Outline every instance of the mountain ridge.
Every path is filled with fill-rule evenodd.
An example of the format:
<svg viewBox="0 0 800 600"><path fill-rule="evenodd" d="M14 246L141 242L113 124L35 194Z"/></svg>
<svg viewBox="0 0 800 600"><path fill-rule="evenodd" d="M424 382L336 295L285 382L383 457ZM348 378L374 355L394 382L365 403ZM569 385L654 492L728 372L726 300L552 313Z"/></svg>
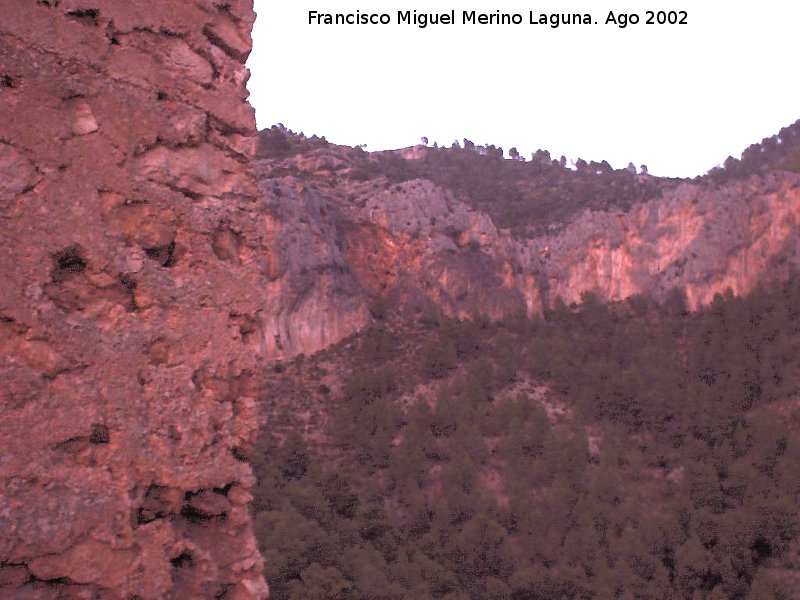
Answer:
<svg viewBox="0 0 800 600"><path fill-rule="evenodd" d="M305 138L277 128L260 132L256 166L264 202L289 229L275 239L294 240L276 252L288 277L278 277L273 284L283 310L279 319L263 324L267 354L281 356L281 347L308 353L371 323L370 307L376 302L403 316L420 315L433 308L461 319L476 312L494 318L519 310L536 315L560 299L568 304L578 302L587 291L612 302L642 293L663 300L674 287L685 291L691 308L698 308L729 288L736 294L746 293L763 279L784 278L799 264L794 232L799 225L800 179L794 171L773 168L774 164L786 165L796 155L799 123L746 150L741 161L728 160L725 167L693 180L663 179L588 162L574 172L541 152L538 163L502 159L502 152L492 146L444 149L423 147L375 153L332 145L320 138ZM312 271L320 276L293 290L293 283ZM295 319L291 306L305 316ZM498 223L515 223L517 227L501 227Z"/></svg>

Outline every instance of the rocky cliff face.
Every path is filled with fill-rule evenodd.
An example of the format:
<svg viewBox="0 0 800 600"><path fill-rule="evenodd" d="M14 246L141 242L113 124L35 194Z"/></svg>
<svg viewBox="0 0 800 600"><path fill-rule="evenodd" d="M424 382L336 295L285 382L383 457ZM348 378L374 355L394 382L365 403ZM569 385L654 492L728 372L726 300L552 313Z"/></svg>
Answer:
<svg viewBox="0 0 800 600"><path fill-rule="evenodd" d="M0 581L2 598L266 598L267 591L246 508L253 477L243 455L256 422L252 380L261 339L257 323L265 305L263 293L271 268L271 218L262 209L249 160L255 133L253 112L246 102L247 57L254 14L249 0L177 0L156 3L141 1L4 0L0 8L0 223L3 275L0 298Z"/></svg>
<svg viewBox="0 0 800 600"><path fill-rule="evenodd" d="M621 300L638 293L662 299L673 289L684 290L691 309L710 303L714 296L730 289L736 295L749 292L761 281L786 277L798 264L798 226L800 222L800 177L793 173L776 172L721 186L687 183L658 199L640 205L627 212L613 213L586 212L578 218L560 235L531 240L526 244L522 259L543 279L542 292L547 299L562 298L567 302L579 301L583 291L596 292L602 299Z"/></svg>
<svg viewBox="0 0 800 600"><path fill-rule="evenodd" d="M273 284L275 301L283 309L264 312L275 317L267 323L266 352L273 357L313 351L357 331L372 320L371 307L382 305L401 315L424 318L433 309L458 317L481 314L496 318L519 310L534 315L561 298L565 303L580 302L582 293L590 292L605 300L620 301L637 294L663 299L674 289L685 291L690 309L710 302L718 292L746 293L762 280L784 277L799 264L800 175L779 169L721 183L712 181L670 182L659 197L636 202L623 208L586 209L542 234L519 236L497 227L491 216L474 208L456 194L425 179L393 180L378 172L368 177L354 176L358 154L329 145L280 159L261 159L257 164L263 198L281 223L280 274ZM419 160L424 148L415 153L401 153L399 160Z"/></svg>

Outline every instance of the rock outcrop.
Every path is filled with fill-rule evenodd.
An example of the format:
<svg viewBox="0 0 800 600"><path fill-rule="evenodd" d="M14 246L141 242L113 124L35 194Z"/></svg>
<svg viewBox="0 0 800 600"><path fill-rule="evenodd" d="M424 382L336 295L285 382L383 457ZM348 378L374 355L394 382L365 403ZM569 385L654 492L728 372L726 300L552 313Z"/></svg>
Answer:
<svg viewBox="0 0 800 600"><path fill-rule="evenodd" d="M775 172L719 186L688 182L658 199L641 204L626 212L612 213L585 212L558 235L534 239L524 245L523 261L542 281L542 296L551 301L559 296L567 302L579 302L583 291L593 292L607 300L622 300L639 293L663 300L672 289L684 290L690 309L710 303L715 295L724 293L729 289L736 295L747 293L759 283L784 278L800 265L798 250L800 243L800 175L786 172Z"/></svg>
<svg viewBox="0 0 800 600"><path fill-rule="evenodd" d="M496 318L516 312L537 314L560 298L568 304L579 301L587 291L604 300L617 301L639 294L662 300L674 289L684 290L690 309L709 303L718 292L746 293L760 282L785 277L800 264L800 175L780 169L722 183L705 180L670 184L660 197L609 210L584 210L549 232L523 237L497 227L489 215L474 209L463 199L425 179L394 181L380 173L354 178L353 152L330 146L277 160L265 158L257 162L263 197L281 224L278 275L273 284L275 301L283 310L267 310L266 354L277 357L312 352L361 329L372 320L376 303L407 317L425 318L432 310L461 318L477 314Z"/></svg>
<svg viewBox="0 0 800 600"><path fill-rule="evenodd" d="M271 217L262 210L250 161L256 127L245 89L253 12L250 0L125 0L4 0L0 8L0 225L3 273L0 305L0 598L266 598L267 591L247 509L253 477L244 457L256 422L253 377L263 340L258 326L271 267Z"/></svg>

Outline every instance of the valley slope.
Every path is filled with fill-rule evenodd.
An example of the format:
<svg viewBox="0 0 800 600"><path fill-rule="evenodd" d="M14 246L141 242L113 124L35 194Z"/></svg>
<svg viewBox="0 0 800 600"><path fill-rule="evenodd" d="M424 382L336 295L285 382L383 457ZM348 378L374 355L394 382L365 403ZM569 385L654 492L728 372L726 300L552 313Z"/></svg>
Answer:
<svg viewBox="0 0 800 600"><path fill-rule="evenodd" d="M583 161L575 171L539 152L528 162L504 159L495 147L476 147L466 139L463 148L417 148L372 154L293 134L277 127L262 132L256 168L262 196L277 223L275 279L267 286L271 318L261 321L266 354L277 358L316 351L368 325L378 310L416 319L432 310L461 318L478 313L493 318L521 311L532 316L560 300L571 305L588 291L609 302L641 295L663 300L675 289L685 292L691 309L708 304L718 292L748 293L760 281L786 278L799 264L800 177L794 164L799 127L795 125L749 149L741 161L728 160L726 167L696 180L664 179Z"/></svg>

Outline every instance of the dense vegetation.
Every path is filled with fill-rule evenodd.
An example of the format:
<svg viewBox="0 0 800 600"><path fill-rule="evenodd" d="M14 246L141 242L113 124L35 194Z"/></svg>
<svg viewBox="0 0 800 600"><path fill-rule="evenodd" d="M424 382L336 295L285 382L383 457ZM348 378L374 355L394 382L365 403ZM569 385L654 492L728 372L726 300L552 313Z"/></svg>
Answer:
<svg viewBox="0 0 800 600"><path fill-rule="evenodd" d="M504 159L503 149L492 145L478 146L465 138L462 145L455 142L452 147L427 148L418 159L408 160L394 152L367 153L360 148L335 147L346 154L352 165L346 177L359 181L383 177L394 183L420 178L432 181L441 187L451 190L473 207L490 215L499 227L509 229L516 235L530 234L561 224L572 215L587 208L601 210L613 207L626 208L635 203L660 196L663 190L675 185L676 181L637 174L634 166L615 170L606 162L587 162L579 158L574 169L568 168L566 158L554 160L547 151L539 150L527 162L512 148L511 159ZM259 157L281 159L331 146L322 138L307 138L277 126L259 133ZM279 169L277 174L287 174Z"/></svg>
<svg viewBox="0 0 800 600"><path fill-rule="evenodd" d="M759 290L744 298L719 297L706 309L690 315L679 292L660 305L640 298L606 306L587 293L579 306L558 305L541 318L491 323L478 319L459 322L430 315L414 327L384 323L326 352L281 366L271 375L263 399L281 398L252 460L259 478L254 515L274 600L431 600L527 600L571 598L770 599L791 597L791 570L799 568L797 499L800 492L800 413L796 402L800 375L800 280ZM317 410L302 426L300 412Z"/></svg>
<svg viewBox="0 0 800 600"><path fill-rule="evenodd" d="M489 214L500 228L507 228L517 235L533 234L561 224L574 214L586 209L605 210L612 208L626 209L635 203L658 197L673 181L637 175L635 170L621 169L614 170L606 161L596 162L577 161L575 170L568 168L565 159L553 160L546 151L539 151L528 161L503 159L503 150L492 146L480 147L464 139L464 147L428 149L422 158L410 162L388 152L357 170L353 176L365 177L375 173L389 173L396 180L419 178L429 179L441 187L449 189L476 209Z"/></svg>
<svg viewBox="0 0 800 600"><path fill-rule="evenodd" d="M722 166L711 170L707 176L709 180L719 182L735 179L739 179L777 169L800 173L800 119L792 125L782 128L779 133L750 146L744 151L740 159L729 156Z"/></svg>
<svg viewBox="0 0 800 600"><path fill-rule="evenodd" d="M350 166L346 171L346 178L361 181L383 177L393 183L419 178L427 179L453 192L473 207L490 215L499 227L508 229L518 236L535 234L561 225L577 213L586 209L604 210L612 208L625 209L636 203L656 198L681 181L640 174L632 164L625 169L614 169L606 162L577 160L573 168L568 168L564 156L555 161L547 151L539 150L526 161L512 148L511 159L505 159L503 149L491 145L479 146L466 139L449 147L427 148L417 159L407 159L394 152L367 153L360 149L330 145L324 138L299 136L278 125L260 132L258 156L278 160L327 148L334 149L346 158ZM720 184L777 169L800 172L800 120L775 135L747 148L740 159L729 157L722 165L695 180ZM310 176L295 169L275 169L274 176L290 174Z"/></svg>

